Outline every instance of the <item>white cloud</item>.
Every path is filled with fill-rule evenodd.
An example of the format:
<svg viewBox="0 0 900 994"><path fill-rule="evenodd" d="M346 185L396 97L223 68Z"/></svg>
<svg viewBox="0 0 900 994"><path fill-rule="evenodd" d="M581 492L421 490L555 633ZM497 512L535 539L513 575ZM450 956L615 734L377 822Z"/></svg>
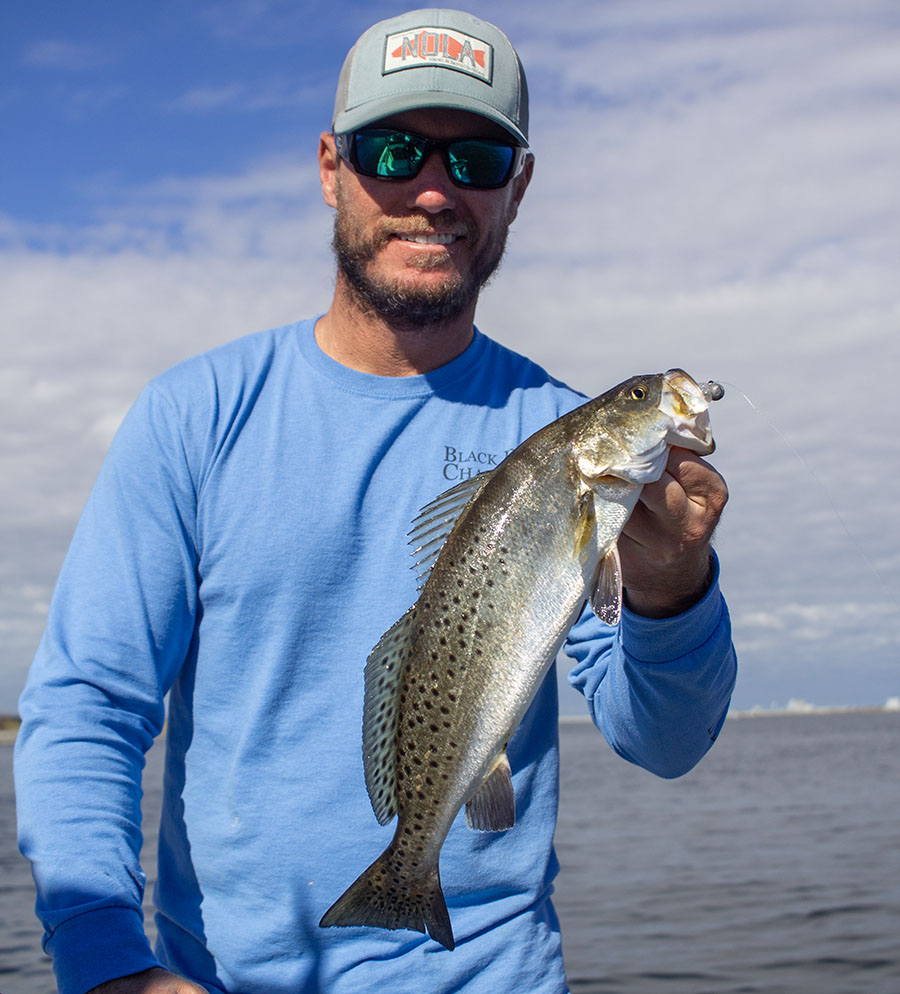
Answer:
<svg viewBox="0 0 900 994"><path fill-rule="evenodd" d="M328 104L331 99L332 80L322 80L310 86L298 86L296 78L256 78L252 82L238 81L192 88L171 102L170 109L180 112L202 114L226 111L252 114L285 108L300 108L307 104Z"/></svg>
<svg viewBox="0 0 900 994"><path fill-rule="evenodd" d="M247 88L243 83L235 82L218 86L208 86L192 89L178 98L173 104L174 109L203 112L232 106L244 99Z"/></svg>
<svg viewBox="0 0 900 994"><path fill-rule="evenodd" d="M597 392L639 370L681 365L699 376L735 384L711 413L720 448L715 457L733 494L718 539L748 688L741 707L775 696L821 699L810 687L824 672L845 700L877 702L900 692L890 661L896 662L900 591L900 450L894 382L900 367L900 306L895 265L900 255L900 131L892 124L898 85L897 31L879 3L808 2L719 5L709 0L629 3L562 3L551 20L534 6L508 7L510 35L520 44L532 87L536 176L514 229L506 266L479 306L479 325L587 392ZM318 194L313 135L304 162L263 156L232 174L165 177L129 190L103 177L83 197L94 208L91 223L79 227L27 224L0 217L0 236L7 246L0 272L0 418L0 460L12 470L0 475L0 517L10 530L11 576L45 589L119 417L147 379L180 358L243 333L311 314L327 305L330 292L329 214ZM28 597L0 597L0 607L18 626L17 674L41 625ZM241 85L185 91L196 111L243 103L250 92ZM257 26L269 4L217 6ZM755 413L739 396L742 389L764 413ZM856 684L843 673L852 654ZM506 26L503 9L486 16ZM755 692L779 684L784 693Z"/></svg>
<svg viewBox="0 0 900 994"><path fill-rule="evenodd" d="M59 70L78 73L101 67L109 61L109 54L100 46L57 39L46 39L33 43L24 50L21 60L24 65L36 68Z"/></svg>

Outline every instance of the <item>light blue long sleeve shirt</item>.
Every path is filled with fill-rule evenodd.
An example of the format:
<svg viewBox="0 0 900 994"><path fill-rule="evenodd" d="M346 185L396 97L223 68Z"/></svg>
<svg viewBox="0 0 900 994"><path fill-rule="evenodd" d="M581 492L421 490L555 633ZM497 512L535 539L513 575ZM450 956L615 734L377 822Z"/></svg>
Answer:
<svg viewBox="0 0 900 994"><path fill-rule="evenodd" d="M557 864L552 844L558 796L557 687L551 672L509 745L518 823L508 833L474 833L458 818L443 848L440 871L458 947L451 952L419 933L362 928L320 929L319 917L386 845L394 827L377 825L365 790L360 731L365 658L380 636L417 598L405 536L418 509L459 480L494 466L525 437L584 400L532 363L479 334L460 357L428 375L397 378L371 376L343 367L317 349L311 320L239 340L174 367L147 387L121 425L62 566L45 633L23 694L16 763L21 849L33 864L41 919L62 994L82 994L100 982L161 964L220 994L358 994L363 991L559 994L566 990L558 924L550 899ZM585 612L572 631L566 650L576 662L568 681L585 695L593 718L617 752L665 777L688 771L708 749L724 719L736 672L727 612L716 581L698 605L674 619L648 620L627 612L615 630ZM163 728L165 694L170 693L156 902L159 943L152 952L143 932L139 785L144 753Z"/></svg>

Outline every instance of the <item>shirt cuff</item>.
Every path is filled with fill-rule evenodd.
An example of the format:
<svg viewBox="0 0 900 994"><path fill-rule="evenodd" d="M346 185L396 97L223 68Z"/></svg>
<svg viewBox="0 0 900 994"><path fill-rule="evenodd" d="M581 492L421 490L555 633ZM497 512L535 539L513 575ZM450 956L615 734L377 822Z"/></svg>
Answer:
<svg viewBox="0 0 900 994"><path fill-rule="evenodd" d="M702 598L690 608L678 615L660 619L648 618L635 613L623 604L620 628L622 646L626 654L633 660L648 663L666 663L685 657L699 648L712 636L722 619L724 604L718 582L720 570L717 556L712 552L712 574L709 586Z"/></svg>
<svg viewBox="0 0 900 994"><path fill-rule="evenodd" d="M77 915L59 925L45 943L45 950L52 955L59 994L84 994L105 981L137 973L161 965L153 954L143 928L142 916L137 910L125 907L108 907Z"/></svg>

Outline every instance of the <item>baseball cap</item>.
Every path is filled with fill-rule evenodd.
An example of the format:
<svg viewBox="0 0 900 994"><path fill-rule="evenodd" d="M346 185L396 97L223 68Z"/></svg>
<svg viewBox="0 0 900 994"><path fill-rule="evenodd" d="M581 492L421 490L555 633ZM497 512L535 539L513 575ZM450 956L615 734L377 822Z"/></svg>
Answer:
<svg viewBox="0 0 900 994"><path fill-rule="evenodd" d="M528 146L528 98L525 74L520 59L506 35L495 26L468 13L451 9L427 8L409 12L378 22L362 34L346 57L338 82L333 119L334 133L349 133L390 115L419 108L443 107L473 112L501 125L522 145Z"/></svg>

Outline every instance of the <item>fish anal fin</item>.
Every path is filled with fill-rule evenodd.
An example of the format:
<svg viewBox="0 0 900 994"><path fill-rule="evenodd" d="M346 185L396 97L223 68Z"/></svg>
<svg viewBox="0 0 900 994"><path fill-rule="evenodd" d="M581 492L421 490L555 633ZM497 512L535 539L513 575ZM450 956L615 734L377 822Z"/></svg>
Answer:
<svg viewBox="0 0 900 994"><path fill-rule="evenodd" d="M399 698L404 666L409 654L409 646L415 611L414 605L384 634L370 654L365 669L365 691L363 721L363 754L366 786L376 817L380 824L386 824L397 812L396 761L396 742L399 717Z"/></svg>
<svg viewBox="0 0 900 994"><path fill-rule="evenodd" d="M621 565L617 545L614 544L600 562L596 580L590 595L590 603L593 611L598 618L607 625L614 626L618 624L621 617L622 595Z"/></svg>
<svg viewBox="0 0 900 994"><path fill-rule="evenodd" d="M500 755L491 770L482 782L479 788L466 804L465 811L466 824L470 829L478 831L503 831L512 828L515 823L515 798L511 780L511 772L505 749Z"/></svg>

